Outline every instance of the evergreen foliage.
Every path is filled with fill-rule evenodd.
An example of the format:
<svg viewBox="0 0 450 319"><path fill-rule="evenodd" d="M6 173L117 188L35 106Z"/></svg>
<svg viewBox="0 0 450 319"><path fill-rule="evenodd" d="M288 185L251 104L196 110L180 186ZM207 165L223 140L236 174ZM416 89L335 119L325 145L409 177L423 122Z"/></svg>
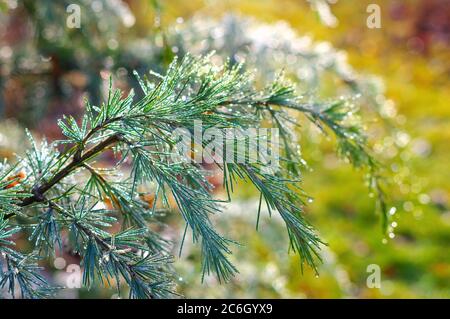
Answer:
<svg viewBox="0 0 450 319"><path fill-rule="evenodd" d="M267 206L270 213L278 213L285 222L291 249L300 255L302 261L315 269L322 243L314 229L304 218L302 213L307 197L301 187L302 158L294 141L294 128L300 124L291 113L297 111L325 132L336 137L338 153L356 167L366 168L372 185L378 192L382 210L385 215L384 196L381 189L378 166L368 147L356 106L349 100L319 102L301 97L282 75L260 90L249 72L239 64L214 65L212 54L198 59L187 54L181 61L173 60L164 76L153 72L144 77L137 76L142 92L138 98L131 92L127 95L110 85L107 101L98 106L86 102L86 112L79 121L69 116L57 121L66 139L52 142L38 142L29 134L31 148L15 164L3 163L1 167L0 190L0 248L2 264L0 268L0 287L6 287L13 297L40 298L49 296L55 291L39 273L38 259L53 256L61 243L61 231L68 231L70 247L82 257L83 283L86 287L103 284L120 288L128 285L130 298L166 298L176 296L175 276L172 266L171 245L152 228L161 223L160 216L173 209L178 210L187 225L182 241L189 236L201 247L203 276L213 274L222 282L228 281L237 271L228 258L235 241L222 235L214 227L211 217L220 212L224 201L213 197L211 193L213 186L207 180L208 170L196 162L174 161L172 156L175 143L171 133L177 128L194 129L194 122L202 121L204 130L211 127L242 130L259 126L265 121L279 129L282 140L282 168L276 172L267 171L263 162L248 163L216 162L217 168L222 171L229 201L239 179L250 181L261 194L260 201ZM33 248L29 253L19 252L13 247L16 234L26 234ZM112 150L115 160L108 168L97 167L96 159ZM147 194L155 197L152 204L143 199ZM112 225L121 223L120 231L112 232ZM21 292L16 294L16 284ZM258 221L260 212L255 212Z"/></svg>

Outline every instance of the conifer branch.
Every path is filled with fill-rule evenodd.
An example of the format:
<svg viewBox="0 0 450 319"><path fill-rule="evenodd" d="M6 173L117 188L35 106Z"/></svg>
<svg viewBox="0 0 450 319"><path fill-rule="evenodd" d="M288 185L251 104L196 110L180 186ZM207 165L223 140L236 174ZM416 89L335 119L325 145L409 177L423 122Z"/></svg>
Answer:
<svg viewBox="0 0 450 319"><path fill-rule="evenodd" d="M297 95L292 85L281 76L262 90L256 88L250 73L243 71L241 65L214 66L209 56L197 59L187 55L180 63L175 59L164 76L156 75L158 82L138 77L144 96L135 100L133 92L124 97L122 92L110 86L108 99L100 106L86 105L86 113L78 123L73 117L66 117L58 122L66 139L49 144L44 140L39 146L30 135L32 147L15 167L5 164L0 172L0 206L2 210L0 229L0 251L11 251L6 247L13 232L8 228L10 220L19 216L29 223L15 227L14 231L24 231L25 226L34 229L30 239L35 246L36 254L47 256L55 253L55 245L46 250L42 249L42 242L59 243L62 228L69 230L71 247L80 254L84 268L83 282L86 287L105 282L120 289L122 281L126 283L133 298L159 298L175 296L170 246L149 225L159 223L157 213L161 207L178 210L190 231L193 240L201 245L203 277L213 272L221 283L228 281L238 271L228 258L234 241L218 234L210 217L220 212L223 202L213 197L211 191L213 187L206 178L206 171L199 163L173 160L176 143L172 134L178 127L192 132L196 123L202 122L202 134L209 128L245 130L259 125L264 119L280 130L283 140L280 168L277 172L269 170L266 162L236 163L232 161L215 162L217 169L223 171L225 188L230 201L236 179L249 180L261 194L261 201L265 201L270 213L277 211L285 222L292 250L298 253L303 261L317 271L316 264L320 259L319 250L323 244L313 228L303 217L304 195L300 182L303 159L294 146L292 125L298 124L287 111L296 110L324 131L333 132L337 139L339 153L346 158L356 167L365 167L373 178L378 178L377 166L367 145L363 130L352 119L355 110L349 101L304 103ZM92 162L112 147L117 159L107 171L100 171ZM156 187L145 190L153 196L152 203L145 202L137 187L148 187L150 182ZM117 234L110 234L111 224L123 219L122 228ZM123 170L125 163L131 165L130 174L123 178L117 173ZM58 152L56 145L69 145L63 153ZM98 208L99 203L110 203L109 209ZM15 262L25 258L18 254ZM171 197L177 206L169 205ZM9 277L8 282L14 282L15 278ZM25 172L23 178L16 172Z"/></svg>

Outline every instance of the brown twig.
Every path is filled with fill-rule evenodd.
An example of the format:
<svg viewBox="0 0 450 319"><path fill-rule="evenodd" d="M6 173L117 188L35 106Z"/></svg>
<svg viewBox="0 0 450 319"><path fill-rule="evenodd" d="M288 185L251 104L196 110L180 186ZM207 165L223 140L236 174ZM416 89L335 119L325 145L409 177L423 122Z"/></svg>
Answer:
<svg viewBox="0 0 450 319"><path fill-rule="evenodd" d="M34 187L31 191L33 195L22 200L17 206L25 207L37 202L41 202L44 201L44 194L55 185L58 183L76 169L82 166L85 162L98 154L108 147L117 142L120 141L120 136L117 134L110 136L106 139L90 149L82 155L74 157L71 163L66 166L57 173L48 181L38 186ZM5 215L4 220L12 217L16 214L13 213Z"/></svg>

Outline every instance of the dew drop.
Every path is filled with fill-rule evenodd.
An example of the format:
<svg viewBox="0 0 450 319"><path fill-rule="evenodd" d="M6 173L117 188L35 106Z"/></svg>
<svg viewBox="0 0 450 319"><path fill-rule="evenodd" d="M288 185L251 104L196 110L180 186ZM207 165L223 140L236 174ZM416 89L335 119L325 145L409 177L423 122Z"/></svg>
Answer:
<svg viewBox="0 0 450 319"><path fill-rule="evenodd" d="M391 215L394 215L396 212L396 207L391 207L389 211L390 216Z"/></svg>

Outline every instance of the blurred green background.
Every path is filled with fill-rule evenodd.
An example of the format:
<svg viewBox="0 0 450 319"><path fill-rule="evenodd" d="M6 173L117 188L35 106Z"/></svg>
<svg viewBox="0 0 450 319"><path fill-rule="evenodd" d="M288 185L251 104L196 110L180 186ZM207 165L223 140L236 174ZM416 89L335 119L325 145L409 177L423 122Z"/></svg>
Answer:
<svg viewBox="0 0 450 319"><path fill-rule="evenodd" d="M3 1L0 34L1 87L2 95L0 103L2 115L0 149L2 157L21 151L22 127L32 127L36 133L58 138L56 119L65 113L75 114L82 109L82 98L87 92L92 100L101 99L103 80L112 72L120 82L127 70L161 69L178 52L172 47L167 47L166 30L174 25L182 25L195 18L201 21L207 17L220 20L226 14L250 17L259 23L271 25L283 20L298 36L308 36L316 42L325 41L336 49L347 52L348 64L362 76L375 77L385 88L382 96L391 113L389 125L373 118L372 128L391 126L390 134L377 136L376 129L370 131L384 147L380 152L391 182L386 190L394 213L391 217L389 235L383 234L375 208L375 202L363 181L363 174L338 160L328 139L302 133L299 141L310 168L305 174L303 187L314 200L306 208L306 215L328 245L322 250L323 261L317 278L309 268L301 272L298 257L288 253L285 229L277 218L264 218L259 231L255 230L256 214L258 202L255 191L243 184L241 192L235 194L235 200L216 221L223 232L243 245L234 249L233 261L241 272L230 284L220 285L211 277L201 284L198 248L188 245L175 265L179 273L179 291L190 298L348 298L450 298L450 148L450 78L450 7L448 1L345 0L333 1L329 7L337 22L329 16L326 6L317 12L304 0L243 0L137 1L124 1L121 11L112 5L112 9L123 21L115 26L106 12L106 1L94 1L89 5L93 11L104 14L109 24L86 30L66 30L64 35L44 24L56 21L47 11L32 1ZM381 9L381 29L371 29L366 26L367 6L377 2ZM381 289L369 288L366 283L369 273L366 268L372 264L380 265L381 273ZM113 291L68 291L65 297L111 297ZM177 242L184 227L175 215L168 218L173 227L165 232ZM325 77L316 94L330 98L336 94L333 82ZM30 29L30 23L43 24L42 30ZM124 88L132 87L132 80L123 81ZM144 51L144 41L155 51ZM53 6L52 1L43 1L41 6ZM105 6L96 11L95 3ZM60 18L64 24L65 12Z"/></svg>

